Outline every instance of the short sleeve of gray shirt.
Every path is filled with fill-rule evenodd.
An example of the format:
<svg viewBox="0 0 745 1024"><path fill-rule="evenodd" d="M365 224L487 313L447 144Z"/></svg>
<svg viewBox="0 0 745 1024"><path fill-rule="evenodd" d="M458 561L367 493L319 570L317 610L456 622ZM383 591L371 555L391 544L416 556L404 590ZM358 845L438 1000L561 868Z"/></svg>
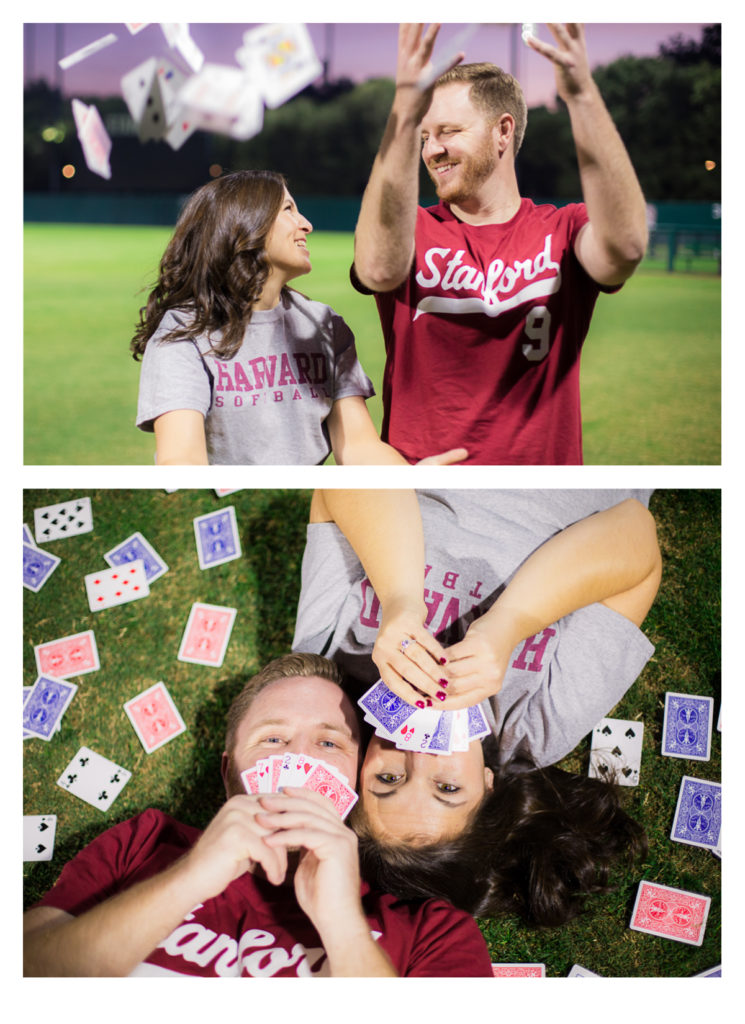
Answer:
<svg viewBox="0 0 745 1024"><path fill-rule="evenodd" d="M614 707L643 670L654 649L642 632L630 620L599 603L572 613L514 649L501 693L482 704L498 744L500 762L518 754L529 756L540 766L561 760ZM428 610L427 628L448 644L462 637L471 621L488 608L524 560L550 536L577 521L632 496L647 505L650 491L418 491L424 526L427 566L424 597ZM379 678L370 655L379 625L378 601L351 546L333 523L309 524L293 650L321 653L336 660L361 692Z"/></svg>

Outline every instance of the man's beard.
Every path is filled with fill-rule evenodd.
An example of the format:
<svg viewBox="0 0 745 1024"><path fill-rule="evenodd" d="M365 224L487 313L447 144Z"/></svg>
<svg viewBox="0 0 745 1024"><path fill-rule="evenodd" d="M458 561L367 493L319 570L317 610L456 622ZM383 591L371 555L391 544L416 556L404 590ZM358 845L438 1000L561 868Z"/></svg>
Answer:
<svg viewBox="0 0 745 1024"><path fill-rule="evenodd" d="M438 198L451 204L459 205L472 198L479 187L492 173L496 165L496 161L490 145L485 144L473 155L467 155L459 159L458 164L459 170L457 183L450 184L445 182L439 182L436 172L427 167L428 172L435 186ZM439 163L447 163L446 159Z"/></svg>

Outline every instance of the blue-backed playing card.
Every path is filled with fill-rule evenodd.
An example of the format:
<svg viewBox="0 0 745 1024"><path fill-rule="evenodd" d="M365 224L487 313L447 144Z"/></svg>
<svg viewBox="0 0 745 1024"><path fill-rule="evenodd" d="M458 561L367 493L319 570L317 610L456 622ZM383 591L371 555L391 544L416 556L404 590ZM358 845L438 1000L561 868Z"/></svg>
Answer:
<svg viewBox="0 0 745 1024"><path fill-rule="evenodd" d="M691 845L703 847L713 850L719 846L721 829L721 783L684 776L681 783L671 836L672 840Z"/></svg>
<svg viewBox="0 0 745 1024"><path fill-rule="evenodd" d="M212 567L240 557L241 549L236 520L234 507L231 506L193 519L200 570Z"/></svg>
<svg viewBox="0 0 745 1024"><path fill-rule="evenodd" d="M709 697L671 692L665 694L665 708L662 746L661 753L666 756L708 761L710 756L713 710L713 699Z"/></svg>
<svg viewBox="0 0 745 1024"><path fill-rule="evenodd" d="M23 586L34 592L38 592L60 563L60 558L33 545L23 542Z"/></svg>
<svg viewBox="0 0 745 1024"><path fill-rule="evenodd" d="M31 735L48 741L54 732L70 702L77 691L77 685L66 681L56 679L50 676L39 676L33 686L23 706L23 729Z"/></svg>
<svg viewBox="0 0 745 1024"><path fill-rule="evenodd" d="M140 532L136 532L112 549L103 556L108 565L112 567L119 566L125 563L141 559L144 564L145 574L149 584L167 572L169 568L166 564Z"/></svg>
<svg viewBox="0 0 745 1024"><path fill-rule="evenodd" d="M467 708L468 720L468 735L469 741L482 738L490 733L491 731L481 706L477 704Z"/></svg>
<svg viewBox="0 0 745 1024"><path fill-rule="evenodd" d="M418 710L389 689L383 681L380 680L358 700L358 705L366 711L373 721L382 727L391 740L400 727Z"/></svg>
<svg viewBox="0 0 745 1024"><path fill-rule="evenodd" d="M434 734L426 749L426 753L432 753L449 754L451 751L451 737L453 725L454 712L450 711L443 711L440 715L440 719Z"/></svg>

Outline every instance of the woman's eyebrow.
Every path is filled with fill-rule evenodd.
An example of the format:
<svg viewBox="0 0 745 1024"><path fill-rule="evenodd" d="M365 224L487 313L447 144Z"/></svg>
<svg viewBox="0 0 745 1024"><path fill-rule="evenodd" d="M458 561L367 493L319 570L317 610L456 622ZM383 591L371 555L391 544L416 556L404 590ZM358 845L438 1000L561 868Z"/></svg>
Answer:
<svg viewBox="0 0 745 1024"><path fill-rule="evenodd" d="M462 800L456 802L444 799L443 797L434 793L432 795L434 799L446 806L454 809L462 806L466 804L468 800ZM384 799L395 795L398 790L394 788L381 792L377 792L371 789L368 791L379 799Z"/></svg>

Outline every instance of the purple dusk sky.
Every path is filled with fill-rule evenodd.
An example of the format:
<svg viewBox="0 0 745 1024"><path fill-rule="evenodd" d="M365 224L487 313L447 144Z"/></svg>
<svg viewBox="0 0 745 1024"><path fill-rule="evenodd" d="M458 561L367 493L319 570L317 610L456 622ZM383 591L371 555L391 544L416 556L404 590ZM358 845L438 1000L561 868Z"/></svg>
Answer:
<svg viewBox="0 0 745 1024"><path fill-rule="evenodd" d="M158 24L151 24L136 35L131 35L124 24L80 23L59 25L43 23L24 26L24 80L44 78L52 85L59 85L67 96L106 95L118 94L120 77L150 56L168 55L168 46ZM373 77L394 75L398 25L387 23L307 23L319 59L330 59L330 78L348 77L358 82ZM553 70L550 63L525 47L509 25L486 24L466 44L466 62L488 60L513 71L521 82L529 106L552 103L555 93ZM660 44L678 34L700 41L703 24L694 23L614 24L587 24L586 35L591 66L606 64L623 55L655 56ZM243 32L255 24L190 24L192 38L210 62L236 65L234 53L240 46ZM55 65L58 59L113 31L117 42L64 72ZM435 53L441 52L465 25L443 24ZM547 26L539 24L538 35L545 39L551 39ZM517 38L514 69L511 40Z"/></svg>

